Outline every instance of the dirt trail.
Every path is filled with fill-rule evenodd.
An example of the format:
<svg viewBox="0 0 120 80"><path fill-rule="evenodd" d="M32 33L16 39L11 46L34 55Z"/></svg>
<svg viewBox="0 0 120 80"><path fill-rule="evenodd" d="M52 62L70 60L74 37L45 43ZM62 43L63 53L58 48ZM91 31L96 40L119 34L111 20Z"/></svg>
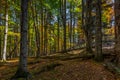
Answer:
<svg viewBox="0 0 120 80"><path fill-rule="evenodd" d="M120 79L116 79L115 75L110 72L104 68L104 66L100 63L98 63L92 60L83 60L79 59L65 60L66 61L62 60L48 59L41 59L35 60L37 59L32 59L30 60L29 61L29 70L32 74L33 76L33 80L118 80ZM0 66L0 80L10 80L7 78L9 78L15 73L17 65L16 67L16 64L18 63L11 62L13 63L9 63L9 65L5 66Z"/></svg>

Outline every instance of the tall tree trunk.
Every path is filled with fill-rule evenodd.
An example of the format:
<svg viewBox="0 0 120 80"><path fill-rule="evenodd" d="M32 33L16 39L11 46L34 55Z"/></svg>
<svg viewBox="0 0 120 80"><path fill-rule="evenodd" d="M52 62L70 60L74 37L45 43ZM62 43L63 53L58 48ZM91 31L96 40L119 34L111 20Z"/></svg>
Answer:
<svg viewBox="0 0 120 80"><path fill-rule="evenodd" d="M2 58L2 53L1 55L2 47L2 38L1 40L2 36L0 39L0 61ZM2 32L1 34L2 30L0 28L0 35L2 35Z"/></svg>
<svg viewBox="0 0 120 80"><path fill-rule="evenodd" d="M95 48L96 53L95 54L95 59L98 61L102 61L103 60L102 49L102 30L101 17L101 0L97 0L96 3L96 29L95 42L96 43Z"/></svg>
<svg viewBox="0 0 120 80"><path fill-rule="evenodd" d="M14 54L15 56L13 57L17 57L18 52L17 48L19 47L15 45L18 45L18 36L15 36L14 41L14 48L13 48L14 50ZM17 33L18 31L18 27L15 26L14 28L14 32ZM16 46L16 49L14 49L15 48Z"/></svg>
<svg viewBox="0 0 120 80"><path fill-rule="evenodd" d="M85 35L86 43L86 52L88 53L92 53L93 52L92 49L92 43L91 45L92 41L92 38L91 31L92 33L91 29L92 25L91 27L91 17L92 15L91 14L92 10L91 5L92 1L90 0L86 0L86 2L83 0L82 1L82 24ZM86 3L86 7L85 5ZM84 20L84 18L85 18L85 19Z"/></svg>
<svg viewBox="0 0 120 80"><path fill-rule="evenodd" d="M48 13L46 9L45 8L45 12L44 23L45 23L44 26L44 55L47 55L47 32L48 22L49 18L48 17Z"/></svg>
<svg viewBox="0 0 120 80"><path fill-rule="evenodd" d="M1 51L2 51L2 36L1 36L1 38L0 38L0 61L2 59L2 54ZM2 35L2 30L0 29L0 35ZM2 22L0 18L0 26L1 26L1 23ZM1 12L1 6L0 6L0 12ZM0 13L0 17L1 17L1 13ZM0 4L1 5L1 4Z"/></svg>
<svg viewBox="0 0 120 80"><path fill-rule="evenodd" d="M5 26L4 39L4 44L3 53L2 60L5 61L6 61L7 49L7 39L8 27L8 4L7 0L6 1L5 10L5 14L6 18L5 16L6 19Z"/></svg>
<svg viewBox="0 0 120 80"><path fill-rule="evenodd" d="M31 26L29 25L31 25L29 20L28 25L28 56L31 56L32 51L31 48L32 50L31 43L31 36L30 32ZM27 15L29 16L28 19L28 20L31 19L31 17L30 19L31 15Z"/></svg>
<svg viewBox="0 0 120 80"><path fill-rule="evenodd" d="M73 8L72 4L72 0L70 3L70 50L72 47L72 34L73 30L72 32L72 25L73 19L72 16L73 18L72 10L72 6Z"/></svg>
<svg viewBox="0 0 120 80"><path fill-rule="evenodd" d="M91 24L92 26L91 20L92 22L92 18L90 17L92 17L91 12L92 14L92 6L91 8L92 4L91 6L92 0L87 0L87 10L88 10L86 14L87 14L87 18L86 22L87 20L86 27L88 28L86 36L87 37L86 50L90 53L94 52L92 50L92 29L90 28L92 28Z"/></svg>
<svg viewBox="0 0 120 80"><path fill-rule="evenodd" d="M37 29L36 32L36 39L37 45L36 43L37 47L37 55L36 56L37 58L40 57L40 31L39 33L40 29L38 23L38 16L36 7L36 3L35 6L35 10L36 16L35 14L35 19L36 23L35 21L36 29Z"/></svg>
<svg viewBox="0 0 120 80"><path fill-rule="evenodd" d="M36 7L36 3L33 3L32 1L31 8L33 12L32 13L32 17L34 21L34 25L33 25L35 30L35 34L36 42L36 49L37 47L36 53L36 57L37 59L40 55L40 35L38 23L38 19Z"/></svg>
<svg viewBox="0 0 120 80"><path fill-rule="evenodd" d="M0 61L2 58L2 29L0 29L0 36L1 34L0 43ZM1 22L1 18L0 20L0 27L2 25ZM1 13L0 16L1 17Z"/></svg>
<svg viewBox="0 0 120 80"><path fill-rule="evenodd" d="M41 12L41 54L43 55L44 50L43 48L44 42L44 38L43 40L44 36L43 31L44 33L44 27L43 29L44 25L44 17L43 4L43 0L41 0L40 4L41 6L40 10Z"/></svg>
<svg viewBox="0 0 120 80"><path fill-rule="evenodd" d="M64 52L66 52L66 47L67 49L66 44L66 0L63 0L63 22L64 34Z"/></svg>
<svg viewBox="0 0 120 80"><path fill-rule="evenodd" d="M10 79L13 80L17 80L19 78L26 78L26 80L28 80L29 77L30 79L30 73L28 72L27 65L27 59L28 49L27 42L28 38L27 40L28 26L28 22L27 18L28 12L27 13L28 9L28 0L21 0L21 32L20 47L20 51L19 64L16 74Z"/></svg>
<svg viewBox="0 0 120 80"><path fill-rule="evenodd" d="M58 22L57 35L57 37L58 35L57 40L58 51L59 53L60 48L60 44L59 46L60 42L59 44L60 40L60 18L58 14L57 18ZM59 10L58 9L58 11L59 11Z"/></svg>
<svg viewBox="0 0 120 80"><path fill-rule="evenodd" d="M116 64L117 62L118 67L120 67L120 0L115 0L115 23L116 33L115 37L116 35L116 39L115 50L117 55L116 60Z"/></svg>

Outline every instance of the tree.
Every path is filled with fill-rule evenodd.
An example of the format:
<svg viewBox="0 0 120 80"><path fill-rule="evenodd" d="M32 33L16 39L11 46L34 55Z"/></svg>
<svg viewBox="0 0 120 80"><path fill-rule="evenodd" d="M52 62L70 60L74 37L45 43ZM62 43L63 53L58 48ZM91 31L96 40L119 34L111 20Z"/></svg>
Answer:
<svg viewBox="0 0 120 80"><path fill-rule="evenodd" d="M116 60L116 64L117 62L118 67L120 67L120 0L115 0L115 29L116 35L115 33L116 38L116 42L115 49L117 55Z"/></svg>
<svg viewBox="0 0 120 80"><path fill-rule="evenodd" d="M31 6L32 14L34 22L34 26L33 24L35 30L36 44L37 51L36 52L36 57L38 58L40 55L40 34L39 30L40 30L37 24L38 24L38 20L37 17L38 19L37 15L37 11L36 6L37 8L36 1L33 6L33 2L31 2Z"/></svg>
<svg viewBox="0 0 120 80"><path fill-rule="evenodd" d="M95 42L95 51L96 51L95 55L95 59L98 61L102 61L103 60L102 51L102 27L101 14L101 0L97 0L96 3L96 29Z"/></svg>
<svg viewBox="0 0 120 80"><path fill-rule="evenodd" d="M5 20L5 26L4 39L4 44L3 53L2 60L5 61L6 61L7 48L7 40L8 28L8 4L7 0L4 2L6 2L5 7L5 18L6 22Z"/></svg>
<svg viewBox="0 0 120 80"><path fill-rule="evenodd" d="M66 47L67 49L66 44L66 0L63 0L62 8L63 10L62 18L64 31L63 30L64 36L64 52L66 52Z"/></svg>
<svg viewBox="0 0 120 80"><path fill-rule="evenodd" d="M0 43L0 59L2 59L2 28L0 28L0 36L1 34ZM1 6L0 7L0 26L2 26L2 22L1 15ZM1 5L1 2L0 4Z"/></svg>
<svg viewBox="0 0 120 80"><path fill-rule="evenodd" d="M27 14L28 8L28 0L21 0L21 33L20 46L20 50L19 65L17 71L13 77L12 76L11 80L15 80L19 78L26 78L26 80L28 80L28 79L30 76L30 74L27 69L27 55L28 51L27 48L28 50L27 45L27 36L28 28L27 24L28 24L27 18L28 12Z"/></svg>
<svg viewBox="0 0 120 80"><path fill-rule="evenodd" d="M88 53L92 53L93 52L92 49L92 29L90 28L92 28L91 24L92 18L92 0L85 0L87 1L82 0L82 24L85 36L86 42L86 50Z"/></svg>

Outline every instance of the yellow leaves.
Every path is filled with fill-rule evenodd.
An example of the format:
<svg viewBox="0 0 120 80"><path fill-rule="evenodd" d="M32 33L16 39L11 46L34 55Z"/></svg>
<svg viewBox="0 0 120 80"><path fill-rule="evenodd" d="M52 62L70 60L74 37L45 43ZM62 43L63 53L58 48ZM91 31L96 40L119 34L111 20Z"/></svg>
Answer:
<svg viewBox="0 0 120 80"><path fill-rule="evenodd" d="M81 9L78 7L76 7L75 10L75 12L81 12Z"/></svg>
<svg viewBox="0 0 120 80"><path fill-rule="evenodd" d="M5 27L6 26L0 26L0 30L3 30Z"/></svg>
<svg viewBox="0 0 120 80"><path fill-rule="evenodd" d="M19 38L20 34L21 33L17 33L9 31L8 34L10 36L18 36Z"/></svg>
<svg viewBox="0 0 120 80"><path fill-rule="evenodd" d="M114 27L107 29L105 29L105 34L114 34Z"/></svg>
<svg viewBox="0 0 120 80"><path fill-rule="evenodd" d="M111 19L114 13L113 9L111 8L113 7L108 7L110 8L106 8L108 9L104 11L103 16L104 14L107 20L108 23Z"/></svg>

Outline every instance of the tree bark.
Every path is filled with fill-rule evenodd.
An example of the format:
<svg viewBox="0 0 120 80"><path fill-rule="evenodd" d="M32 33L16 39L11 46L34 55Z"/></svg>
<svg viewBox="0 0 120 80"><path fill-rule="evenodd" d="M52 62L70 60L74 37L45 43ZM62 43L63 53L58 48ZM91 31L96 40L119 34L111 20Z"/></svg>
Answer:
<svg viewBox="0 0 120 80"><path fill-rule="evenodd" d="M90 0L86 0L86 2L83 0L82 1L82 26L84 31L86 42L86 53L92 53L93 52L92 47L92 32L91 27L92 29L91 22L91 18L92 14L91 16L92 10L91 5L92 1ZM86 4L86 5L85 6L85 4Z"/></svg>
<svg viewBox="0 0 120 80"><path fill-rule="evenodd" d="M96 51L95 55L95 59L98 61L102 61L103 60L102 49L102 30L101 17L101 0L97 0L96 3L96 29L95 42L96 43L95 46L95 51Z"/></svg>
<svg viewBox="0 0 120 80"><path fill-rule="evenodd" d="M120 67L120 0L115 0L115 23L116 33L115 37L116 35L116 42L115 47L115 51L117 55L116 60L116 64L117 62L118 67Z"/></svg>
<svg viewBox="0 0 120 80"><path fill-rule="evenodd" d="M66 52L66 0L63 0L63 22L64 34L64 52Z"/></svg>
<svg viewBox="0 0 120 80"><path fill-rule="evenodd" d="M70 3L70 50L72 47L72 33L73 33L72 28L73 26L72 27L73 17L72 19L73 15L72 10L73 5L72 7L72 0Z"/></svg>
<svg viewBox="0 0 120 80"><path fill-rule="evenodd" d="M17 80L19 78L26 78L26 80L28 80L29 77L30 79L30 73L28 72L27 65L27 59L28 49L27 42L28 38L27 40L28 27L28 23L27 19L28 11L27 13L28 9L28 0L21 0L21 32L20 47L20 51L19 64L16 74L10 79L13 80Z"/></svg>
<svg viewBox="0 0 120 80"><path fill-rule="evenodd" d="M5 11L5 17L6 19L5 26L4 39L4 45L2 58L3 61L6 61L7 49L7 39L8 27L8 4L7 0L6 0Z"/></svg>
<svg viewBox="0 0 120 80"><path fill-rule="evenodd" d="M0 43L0 61L2 58L2 51L1 53L2 49L2 30L0 28L0 36L1 34ZM2 19L0 18L0 27L1 25ZM1 11L1 6L0 7L0 13ZM1 17L1 13L0 16ZM0 4L1 5L1 2Z"/></svg>

